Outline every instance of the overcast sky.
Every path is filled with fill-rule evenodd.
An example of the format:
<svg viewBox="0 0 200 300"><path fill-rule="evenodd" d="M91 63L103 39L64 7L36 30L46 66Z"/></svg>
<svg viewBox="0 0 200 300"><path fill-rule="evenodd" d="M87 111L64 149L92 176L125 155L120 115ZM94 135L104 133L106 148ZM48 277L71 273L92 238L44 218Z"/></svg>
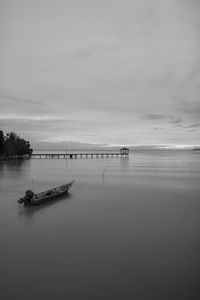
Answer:
<svg viewBox="0 0 200 300"><path fill-rule="evenodd" d="M6 132L14 131L32 142L34 147L39 147L40 144L65 141L111 145L200 145L200 139L200 0L56 0L0 0L0 129Z"/></svg>

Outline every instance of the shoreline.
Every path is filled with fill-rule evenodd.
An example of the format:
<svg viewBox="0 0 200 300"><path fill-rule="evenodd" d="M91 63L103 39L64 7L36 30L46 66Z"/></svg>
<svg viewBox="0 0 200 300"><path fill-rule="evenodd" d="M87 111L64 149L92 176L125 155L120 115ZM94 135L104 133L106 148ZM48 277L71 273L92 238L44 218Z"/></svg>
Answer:
<svg viewBox="0 0 200 300"><path fill-rule="evenodd" d="M0 161L4 161L17 160L29 159L30 157L30 155L11 155L13 156L9 155L0 155Z"/></svg>

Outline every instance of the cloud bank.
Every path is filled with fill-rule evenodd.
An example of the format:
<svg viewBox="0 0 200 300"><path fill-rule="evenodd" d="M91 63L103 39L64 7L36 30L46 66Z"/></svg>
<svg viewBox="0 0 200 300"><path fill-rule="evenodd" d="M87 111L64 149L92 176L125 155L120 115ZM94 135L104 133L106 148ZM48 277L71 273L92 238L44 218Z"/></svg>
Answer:
<svg viewBox="0 0 200 300"><path fill-rule="evenodd" d="M1 43L0 54L0 126L4 131L14 130L29 139L36 145L40 142L52 142L56 143L71 141L85 143L110 144L199 144L198 122L200 111L200 61L199 57L200 33L200 3L196 0L151 0L117 0L90 0L80 1L44 0L24 1L2 0L0 6L1 15L0 22L0 39Z"/></svg>

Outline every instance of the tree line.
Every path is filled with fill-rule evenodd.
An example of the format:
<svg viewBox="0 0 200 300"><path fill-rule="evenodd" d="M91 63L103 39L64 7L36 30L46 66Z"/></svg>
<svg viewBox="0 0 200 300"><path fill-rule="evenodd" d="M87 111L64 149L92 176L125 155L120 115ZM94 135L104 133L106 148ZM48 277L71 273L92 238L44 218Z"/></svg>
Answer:
<svg viewBox="0 0 200 300"><path fill-rule="evenodd" d="M27 155L31 155L33 151L31 147L30 142L25 140L18 135L14 132L7 133L5 136L2 130L0 130L0 155L11 156L18 155L16 156Z"/></svg>

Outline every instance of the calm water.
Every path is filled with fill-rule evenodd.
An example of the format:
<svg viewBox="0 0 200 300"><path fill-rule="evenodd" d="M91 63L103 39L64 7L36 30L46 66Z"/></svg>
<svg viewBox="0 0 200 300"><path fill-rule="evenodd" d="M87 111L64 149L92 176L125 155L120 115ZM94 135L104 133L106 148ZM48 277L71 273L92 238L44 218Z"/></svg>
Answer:
<svg viewBox="0 0 200 300"><path fill-rule="evenodd" d="M199 279L200 275L200 221L199 217L200 207L200 151L183 152L175 151L147 151L131 154L128 159L112 158L74 159L70 160L58 159L49 160L39 159L14 162L0 163L0 237L1 241L0 252L0 292L2 300L22 299L35 300L39 299L100 300L125 299L146 300L195 300L200 299ZM38 192L71 180L76 181L69 195L59 200L37 207L24 207L19 205L16 200L23 195L25 190L30 188Z"/></svg>

